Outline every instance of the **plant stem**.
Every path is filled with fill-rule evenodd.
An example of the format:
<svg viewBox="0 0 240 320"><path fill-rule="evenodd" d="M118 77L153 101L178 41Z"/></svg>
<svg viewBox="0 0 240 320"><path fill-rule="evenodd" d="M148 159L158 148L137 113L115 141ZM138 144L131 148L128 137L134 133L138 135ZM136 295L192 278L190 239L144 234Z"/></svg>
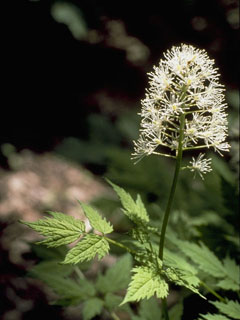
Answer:
<svg viewBox="0 0 240 320"><path fill-rule="evenodd" d="M112 319L115 320L120 320L120 319L116 314L115 312L111 312Z"/></svg>
<svg viewBox="0 0 240 320"><path fill-rule="evenodd" d="M176 162L175 171L172 184L168 201L162 225L160 238L159 249L159 257L163 262L163 257L164 243L166 231L167 226L170 213L172 206L177 184L179 174L181 167L183 149L182 142L183 142L184 130L185 114L180 115L180 124L179 137L177 155ZM162 299L162 319L167 320L169 320L166 297L165 299Z"/></svg>
<svg viewBox="0 0 240 320"><path fill-rule="evenodd" d="M220 301L225 303L226 301L223 297L219 295L216 291L210 288L207 284L202 281L200 282L203 287L204 287L211 293L220 300Z"/></svg>
<svg viewBox="0 0 240 320"><path fill-rule="evenodd" d="M170 213L176 189L177 182L179 174L181 167L182 156L183 150L182 144L184 131L185 114L180 115L180 123L179 140L177 154L175 170L174 176L168 201L162 225L159 247L159 257L162 261L163 259L163 254L165 235L167 226Z"/></svg>
<svg viewBox="0 0 240 320"><path fill-rule="evenodd" d="M84 274L82 272L77 265L76 267L75 265L74 270L75 272L79 278L80 280L81 278L81 280L85 278Z"/></svg>
<svg viewBox="0 0 240 320"><path fill-rule="evenodd" d="M128 252L135 255L137 252L126 246L121 243L107 237L104 237L108 242L114 244L114 245L126 250Z"/></svg>

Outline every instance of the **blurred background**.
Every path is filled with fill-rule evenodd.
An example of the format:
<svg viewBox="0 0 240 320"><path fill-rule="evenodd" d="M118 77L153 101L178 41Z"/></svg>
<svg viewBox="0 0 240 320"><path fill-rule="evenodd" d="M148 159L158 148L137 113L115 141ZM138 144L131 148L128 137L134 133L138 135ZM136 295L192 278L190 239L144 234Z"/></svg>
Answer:
<svg viewBox="0 0 240 320"><path fill-rule="evenodd" d="M214 59L221 75L221 81L226 87L226 99L229 106L229 140L232 150L222 158L211 153L214 169L203 182L188 173L181 177L175 203L176 209L172 219L175 226L184 221L185 227L194 238L204 236L205 242L221 256L225 256L226 250L235 255L236 251L238 218L237 214L238 200L237 182L239 170L239 2L235 0L124 1L72 0L38 0L20 1L10 1L2 5L5 33L3 38L2 59L3 75L2 116L0 130L0 182L1 268L0 283L3 295L0 304L3 320L40 319L46 312L54 320L63 316L57 306L46 306L46 294L34 283L23 280L26 271L34 262L35 256L30 253L28 241L34 240L36 235L29 233L15 221L20 218L33 221L42 216L46 210L59 210L76 216L80 214L75 199L94 203L104 214L108 215L119 231L125 231L128 227L127 222L115 214L119 205L102 177L107 177L133 194L140 193L148 207L153 220L159 221L159 212L164 209L171 182L174 165L171 161L154 157L148 157L135 166L130 158L133 147L132 141L138 137L140 118L137 114L140 110L140 100L144 98L148 80L147 75L163 56L163 52L175 45L186 43L206 50L210 57ZM204 218L193 226L187 225L188 217L198 217L200 212ZM226 222L227 228L221 231L224 227L221 218ZM181 235L187 231L183 227Z"/></svg>

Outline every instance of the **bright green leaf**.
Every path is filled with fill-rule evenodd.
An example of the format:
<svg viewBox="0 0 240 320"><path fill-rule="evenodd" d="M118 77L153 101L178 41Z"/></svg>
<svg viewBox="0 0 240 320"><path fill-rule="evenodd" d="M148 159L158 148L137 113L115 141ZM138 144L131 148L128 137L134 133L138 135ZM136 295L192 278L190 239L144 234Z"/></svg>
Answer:
<svg viewBox="0 0 240 320"><path fill-rule="evenodd" d="M37 243L39 244L43 244L49 247L56 247L68 244L73 242L77 240L82 234L85 230L85 224L80 220L76 219L71 216L62 213L56 212L47 212L54 217L50 218L41 219L35 222L31 222L19 221L28 226L39 233L47 238Z"/></svg>
<svg viewBox="0 0 240 320"><path fill-rule="evenodd" d="M67 254L64 261L61 263L66 264L76 264L80 262L87 261L88 261L92 259L98 254L98 258L99 260L105 256L108 253L109 249L109 245L107 241L102 237L94 234L87 234L84 238L73 247Z"/></svg>
<svg viewBox="0 0 240 320"><path fill-rule="evenodd" d="M131 195L128 193L122 188L121 188L113 183L111 181L107 180L111 185L119 197L121 202L124 209L124 213L128 216L128 218L137 224L139 224L149 222L149 217L146 210L144 205L139 195L138 194L136 202L132 199Z"/></svg>
<svg viewBox="0 0 240 320"><path fill-rule="evenodd" d="M168 279L177 285L186 287L187 288L200 296L204 299L207 299L199 292L198 288L199 284L199 279L194 275L192 275L181 270L176 269L172 267L165 270L164 269L164 274L166 275Z"/></svg>
<svg viewBox="0 0 240 320"><path fill-rule="evenodd" d="M103 233L104 234L108 234L112 232L113 231L113 227L111 226L109 222L108 222L98 214L98 212L90 206L86 204L82 203L81 202L81 206L83 209L87 218L88 218L90 223L93 228L94 229Z"/></svg>
<svg viewBox="0 0 240 320"><path fill-rule="evenodd" d="M138 301L146 298L148 299L156 294L157 298L165 298L168 294L168 285L165 280L161 278L159 274L158 274L152 269L148 267L136 267L131 270L135 273L133 275L125 297L121 304L132 301Z"/></svg>

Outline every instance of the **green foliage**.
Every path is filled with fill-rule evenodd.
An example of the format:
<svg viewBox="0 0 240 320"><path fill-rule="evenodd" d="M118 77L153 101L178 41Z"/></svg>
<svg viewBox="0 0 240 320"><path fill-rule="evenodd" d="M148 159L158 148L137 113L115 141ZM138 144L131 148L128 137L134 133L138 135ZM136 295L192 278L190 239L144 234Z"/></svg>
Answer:
<svg viewBox="0 0 240 320"><path fill-rule="evenodd" d="M29 274L34 277L41 277L48 273L49 274L54 275L56 274L63 277L68 276L73 272L73 266L71 265L60 265L59 260L48 260L39 263L32 268Z"/></svg>
<svg viewBox="0 0 240 320"><path fill-rule="evenodd" d="M169 314L169 319L176 320L180 320L182 319L183 309L183 302L181 301L177 303L170 309Z"/></svg>
<svg viewBox="0 0 240 320"><path fill-rule="evenodd" d="M95 297L86 301L83 306L83 320L89 320L96 316L96 315L100 315L104 304L104 301L96 297Z"/></svg>
<svg viewBox="0 0 240 320"><path fill-rule="evenodd" d="M137 224L143 224L149 222L149 217L147 213L146 209L141 199L140 195L137 196L136 202L132 199L131 195L121 188L108 180L107 180L112 186L115 192L116 192L120 199L122 205L124 209L123 211L128 218Z"/></svg>
<svg viewBox="0 0 240 320"><path fill-rule="evenodd" d="M52 289L60 298L55 303L63 305L76 305L92 296L94 296L95 292L95 288L88 280L84 279L79 279L77 282L72 279L68 277L73 271L72 267L68 265L67 266L59 265L59 261L53 261L45 261L33 267L29 273L29 276L40 279L42 281Z"/></svg>
<svg viewBox="0 0 240 320"><path fill-rule="evenodd" d="M114 265L107 269L106 273L104 275L100 274L98 276L96 283L96 288L102 293L112 293L126 288L130 280L130 273L132 266L132 260L130 255L126 254L117 261Z"/></svg>
<svg viewBox="0 0 240 320"><path fill-rule="evenodd" d="M128 241L108 238L106 235L113 232L113 226L91 206L81 203L82 208L93 229L88 234L85 230L85 225L82 221L58 212L48 212L52 216L33 222L21 222L46 237L40 244L50 247L48 253L39 247L35 247L36 251L44 261L33 267L29 275L41 280L54 290L59 298L55 303L65 306L83 303L82 316L84 320L89 320L105 312L112 313L124 310L131 315L131 319L136 320L160 319L161 311L156 298L162 299L167 297L172 284L188 289L188 295L191 291L205 299L200 290L202 276L213 279L216 287L226 291L239 291L238 279L239 275L239 268L236 262L228 256L223 260L218 257L203 243L199 244L181 239L176 235L177 228L168 228L167 248L164 249L164 256L163 263L158 257L159 230L150 223L148 213L139 195L135 201L128 192L108 180L120 199L124 213L134 224L128 233ZM125 248L129 253L120 258L104 272L99 272L94 281L87 280L76 265L81 263L81 271L84 266L82 264L90 261L97 256L99 260L109 253L109 243L114 244L122 249ZM207 222L204 217L195 217L189 222L189 216L180 212L172 218L175 224L184 223L187 228L195 228L191 235L199 236L198 228L211 223L221 225L224 220L220 218L216 221L216 214L206 214ZM221 314L213 314L199 315L199 319L218 320L225 320L229 317L239 320L239 302L225 299L227 303L219 302L212 302ZM183 297L169 310L170 319L180 320L183 314ZM129 302L139 302L137 316L130 308ZM79 240L69 249L63 246L76 241ZM124 298L123 291L128 287ZM132 256L136 262L134 266ZM180 294L184 297L184 290Z"/></svg>
<svg viewBox="0 0 240 320"><path fill-rule="evenodd" d="M85 226L83 222L63 213L55 212L47 212L54 218L49 218L41 219L35 222L31 222L19 221L28 226L42 235L47 237L47 239L40 241L39 244L43 244L49 247L56 247L68 244L73 242L77 240L82 234L85 230Z"/></svg>
<svg viewBox="0 0 240 320"><path fill-rule="evenodd" d="M146 298L148 299L156 294L157 298L165 298L168 294L168 285L165 280L161 278L160 274L156 272L153 268L144 266L139 266L141 267L136 267L132 269L133 275L126 295L122 303L123 304L127 302L134 301L138 301Z"/></svg>
<svg viewBox="0 0 240 320"><path fill-rule="evenodd" d="M160 306L155 298L151 297L153 298L151 298L147 300L141 300L139 306L138 316L134 316L133 315L132 320L144 320L161 319L161 311Z"/></svg>
<svg viewBox="0 0 240 320"><path fill-rule="evenodd" d="M227 299L226 303L217 301L211 301L212 304L222 313L228 316L233 318L234 319L240 319L240 306L239 302L231 300L229 302Z"/></svg>
<svg viewBox="0 0 240 320"><path fill-rule="evenodd" d="M99 215L97 211L90 206L83 203L80 203L82 207L87 218L88 218L91 225L93 229L102 232L103 234L107 234L112 232L113 231L113 227L111 226L109 222L107 222L105 218L103 218Z"/></svg>
<svg viewBox="0 0 240 320"><path fill-rule="evenodd" d="M106 292L104 299L105 297L105 306L108 310L112 311L119 308L119 306L122 300L122 299L123 298L118 295L114 294L110 292L108 292L107 294Z"/></svg>
<svg viewBox="0 0 240 320"><path fill-rule="evenodd" d="M165 265L168 267L173 268L177 270L184 276L189 279L191 285L198 286L200 282L200 279L196 276L198 272L197 268L195 267L191 264L179 254L171 251L166 248L164 251L164 257Z"/></svg>
<svg viewBox="0 0 240 320"><path fill-rule="evenodd" d="M224 271L224 272L222 275L224 278L217 283L217 286L221 288L221 289L228 290L236 291L238 292L240 288L239 279L240 269L239 267L234 260L227 256L223 261Z"/></svg>
<svg viewBox="0 0 240 320"><path fill-rule="evenodd" d="M239 291L239 267L234 260L228 257L225 258L222 263L215 254L211 251L202 243L199 245L185 241L172 237L171 236L171 241L188 257L195 263L199 266L200 269L214 278L221 279L217 281L217 286L225 290Z"/></svg>
<svg viewBox="0 0 240 320"><path fill-rule="evenodd" d="M98 258L99 260L105 256L108 253L109 249L109 245L107 241L102 237L97 235L91 234L87 234L84 238L73 247L67 254L63 262L61 263L66 264L76 264L80 262L92 260L98 253Z"/></svg>
<svg viewBox="0 0 240 320"><path fill-rule="evenodd" d="M197 294L204 299L207 299L199 292L198 288L199 284L199 280L197 278L197 284L195 278L197 277L190 275L182 270L178 270L177 268L167 268L164 272L164 273L170 281L176 284L177 285L188 288L188 289Z"/></svg>
<svg viewBox="0 0 240 320"><path fill-rule="evenodd" d="M201 318L197 318L200 320L204 319L209 320L231 320L227 317L219 314L213 314L207 313L209 314L203 315L201 313Z"/></svg>
<svg viewBox="0 0 240 320"><path fill-rule="evenodd" d="M187 241L183 241L179 239L172 237L168 239L175 244L183 253L198 265L201 270L211 275L212 276L221 278L224 271L224 268L221 262L212 251L211 251L202 243L199 245Z"/></svg>

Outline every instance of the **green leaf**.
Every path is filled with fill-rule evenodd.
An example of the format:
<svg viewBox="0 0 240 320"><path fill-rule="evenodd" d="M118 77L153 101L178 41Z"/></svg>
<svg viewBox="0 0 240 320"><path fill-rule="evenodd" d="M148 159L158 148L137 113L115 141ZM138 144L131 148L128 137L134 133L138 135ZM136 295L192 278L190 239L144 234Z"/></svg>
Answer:
<svg viewBox="0 0 240 320"><path fill-rule="evenodd" d="M140 243L145 246L146 245L149 243L149 234L147 228L146 228L142 226L138 226L136 227L131 229L130 232L131 237L136 240Z"/></svg>
<svg viewBox="0 0 240 320"><path fill-rule="evenodd" d="M159 274L156 271L149 267L143 267L139 266L141 267L136 267L132 269L133 275L125 297L121 305L127 302L134 301L138 301L146 298L148 299L156 294L157 298L165 298L168 294L168 285L165 280L161 278Z"/></svg>
<svg viewBox="0 0 240 320"><path fill-rule="evenodd" d="M87 299L95 294L95 289L93 285L88 281L84 279L78 280L78 282L74 281L69 278L65 278L63 272L58 273L58 269L55 270L51 269L47 272L46 272L45 268L35 266L30 272L30 276L34 277L39 279L49 286L59 297L58 303L66 305L75 305L82 301ZM62 266L64 270L66 266Z"/></svg>
<svg viewBox="0 0 240 320"><path fill-rule="evenodd" d="M100 315L103 307L104 302L100 299L96 297L95 297L88 300L84 303L82 314L83 314L83 320L89 320L93 318L98 315Z"/></svg>
<svg viewBox="0 0 240 320"><path fill-rule="evenodd" d="M183 271L177 269L170 267L172 268L167 268L166 270L162 271L166 275L168 279L177 285L186 287L187 288L200 296L204 299L207 299L199 292L198 288L199 282L195 280L196 277L188 274Z"/></svg>
<svg viewBox="0 0 240 320"><path fill-rule="evenodd" d="M216 257L214 253L207 248L202 242L200 246L194 243L191 243L187 241L183 241L179 239L170 237L169 240L173 242L181 251L193 261L197 264L198 264L200 269L208 274L209 274L215 278L222 278L223 276L224 269L223 265L220 260Z"/></svg>
<svg viewBox="0 0 240 320"><path fill-rule="evenodd" d="M226 257L223 261L223 263L225 271L225 276L224 274L222 275L226 277L224 279L219 281L217 284L217 286L225 290L228 290L239 291L239 277L240 271L239 267L234 260L233 261L230 257Z"/></svg>
<svg viewBox="0 0 240 320"><path fill-rule="evenodd" d="M59 260L52 260L48 261L45 261L41 262L33 267L30 271L29 274L30 276L38 278L42 276L44 274L57 274L60 276L66 276L70 275L73 271L73 267L70 265L63 265L59 264Z"/></svg>
<svg viewBox="0 0 240 320"><path fill-rule="evenodd" d="M148 300L142 300L140 303L139 312L140 318L146 320L161 319L161 311L160 306L157 301L156 298L153 297Z"/></svg>
<svg viewBox="0 0 240 320"><path fill-rule="evenodd" d="M109 310L111 311L117 308L119 308L119 304L121 303L122 299L123 298L110 292L105 295L105 307Z"/></svg>
<svg viewBox="0 0 240 320"><path fill-rule="evenodd" d="M129 194L123 189L111 182L111 181L107 180L110 185L111 183L111 185L119 197L123 207L125 209L124 212L128 218L137 224L145 223L149 222L149 217L147 213L146 209L141 199L140 195L137 195L136 203Z"/></svg>
<svg viewBox="0 0 240 320"><path fill-rule="evenodd" d="M103 233L104 234L108 234L112 232L113 231L113 227L111 226L109 222L107 222L105 218L103 218L99 215L97 211L90 206L86 204L82 203L80 203L82 208L84 211L86 216L89 220L90 223L93 228L94 229Z"/></svg>
<svg viewBox="0 0 240 320"><path fill-rule="evenodd" d="M149 222L149 217L143 202L142 201L142 200L139 194L137 194L136 205L137 214L141 220L146 221L144 222Z"/></svg>
<svg viewBox="0 0 240 320"><path fill-rule="evenodd" d="M82 234L85 230L85 224L80 220L76 219L71 216L58 212L47 212L54 218L49 218L41 219L35 222L26 222L21 220L20 222L26 225L34 230L38 232L42 235L48 237L44 240L37 243L39 244L43 244L49 247L56 247L68 244L73 242L77 240Z"/></svg>
<svg viewBox="0 0 240 320"><path fill-rule="evenodd" d="M107 241L102 237L97 235L91 234L87 234L84 238L73 247L67 254L64 261L61 263L66 264L76 264L80 262L92 260L98 253L98 258L99 260L105 256L108 253L109 249L109 245Z"/></svg>
<svg viewBox="0 0 240 320"><path fill-rule="evenodd" d="M126 289L129 283L130 279L130 273L132 266L132 260L130 255L126 254L121 258L112 266L107 270L105 275L99 275L96 283L96 287L101 293L114 292L118 292L119 290Z"/></svg>
<svg viewBox="0 0 240 320"><path fill-rule="evenodd" d="M172 307L171 308L169 311L169 319L174 320L180 320L182 319L183 311L183 303L182 301L178 303L177 303Z"/></svg>
<svg viewBox="0 0 240 320"><path fill-rule="evenodd" d="M229 318L219 314L211 314L210 313L203 315L204 314L199 315L202 317L197 319L199 320L205 319L208 320L230 320Z"/></svg>
<svg viewBox="0 0 240 320"><path fill-rule="evenodd" d="M164 261L165 265L171 268L177 269L184 277L188 278L191 285L197 286L200 284L200 280L196 275L198 271L197 270L193 265L189 263L180 255L176 253L174 253L165 248L164 251Z"/></svg>
<svg viewBox="0 0 240 320"><path fill-rule="evenodd" d="M64 258L68 251L67 247L66 246L62 246L53 248L48 248L42 245L34 244L36 243L31 243L30 245L32 250L36 256L42 260L58 260L59 262Z"/></svg>
<svg viewBox="0 0 240 320"><path fill-rule="evenodd" d="M239 302L231 300L225 303L217 301L211 301L212 304L221 312L226 315L235 319L240 319L240 306Z"/></svg>

